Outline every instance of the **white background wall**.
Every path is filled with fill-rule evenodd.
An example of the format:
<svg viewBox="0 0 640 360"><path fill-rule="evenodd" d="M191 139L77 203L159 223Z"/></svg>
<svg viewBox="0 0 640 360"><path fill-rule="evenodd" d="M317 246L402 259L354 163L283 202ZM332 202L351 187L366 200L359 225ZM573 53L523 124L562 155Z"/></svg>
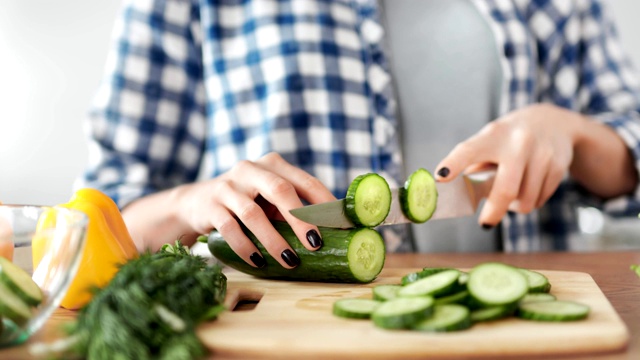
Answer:
<svg viewBox="0 0 640 360"><path fill-rule="evenodd" d="M54 204L67 201L70 196L73 180L80 174L86 161L86 144L83 136L82 123L91 98L101 77L113 24L121 1L90 1L86 0L40 1L3 0L0 12L0 199L6 203ZM640 0L602 0L610 4L618 21L621 38L634 62L640 65L640 23L636 20L640 14Z"/></svg>

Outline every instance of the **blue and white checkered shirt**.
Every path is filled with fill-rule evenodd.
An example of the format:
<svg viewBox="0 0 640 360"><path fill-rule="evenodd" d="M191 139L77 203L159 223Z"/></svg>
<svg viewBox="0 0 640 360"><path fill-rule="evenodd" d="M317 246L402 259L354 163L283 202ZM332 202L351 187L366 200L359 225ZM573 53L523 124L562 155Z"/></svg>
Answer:
<svg viewBox="0 0 640 360"><path fill-rule="evenodd" d="M92 186L109 194L121 207L142 196L177 185L218 176L243 159L255 160L272 150L281 154L287 161L318 177L338 197L343 197L352 178L364 172L378 172L394 186L403 182L402 157L396 131L395 102L383 47L384 30L379 21L376 1L246 0L206 1L170 0L127 1L115 29L115 38L102 85L99 89L88 120L90 166L77 186ZM549 102L590 116L614 128L629 147L640 170L640 84L621 48L611 20L600 1L532 0L473 0L491 27L498 45L504 81L501 114L538 102ZM505 251L521 251L566 248L568 236L575 231L575 204L586 197L568 180L542 209L527 215L508 214L503 221ZM640 193L617 199L602 204L609 212L623 214L638 213ZM406 243L388 243L390 252L411 249Z"/></svg>

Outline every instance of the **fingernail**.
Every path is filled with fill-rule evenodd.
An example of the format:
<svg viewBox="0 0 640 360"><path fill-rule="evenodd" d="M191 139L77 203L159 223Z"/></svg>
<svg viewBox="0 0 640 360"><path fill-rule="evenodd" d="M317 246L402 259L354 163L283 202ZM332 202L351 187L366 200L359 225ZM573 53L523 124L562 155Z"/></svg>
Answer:
<svg viewBox="0 0 640 360"><path fill-rule="evenodd" d="M449 167L441 167L437 172L437 174L441 177L445 178L449 175L450 171L448 168Z"/></svg>
<svg viewBox="0 0 640 360"><path fill-rule="evenodd" d="M482 223L482 228L485 230L489 230L493 228L493 225L488 224L484 223L483 225Z"/></svg>
<svg viewBox="0 0 640 360"><path fill-rule="evenodd" d="M281 254L282 259L284 260L286 264L292 267L296 267L300 264L300 260L298 256L292 251L289 249L285 249Z"/></svg>
<svg viewBox="0 0 640 360"><path fill-rule="evenodd" d="M265 260L258 252L254 252L254 253L250 255L250 260L257 266L255 267L261 268L265 266L266 265L266 261Z"/></svg>
<svg viewBox="0 0 640 360"><path fill-rule="evenodd" d="M314 248L318 248L322 246L323 242L320 236L316 230L310 230L306 233L306 237L310 245Z"/></svg>

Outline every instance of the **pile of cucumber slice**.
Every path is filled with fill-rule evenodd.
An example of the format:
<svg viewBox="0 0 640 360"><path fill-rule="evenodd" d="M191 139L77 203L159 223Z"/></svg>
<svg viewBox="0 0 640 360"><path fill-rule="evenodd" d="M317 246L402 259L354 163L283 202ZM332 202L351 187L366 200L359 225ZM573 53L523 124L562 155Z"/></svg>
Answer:
<svg viewBox="0 0 640 360"><path fill-rule="evenodd" d="M486 262L476 266L467 273L453 268L425 268L421 271L408 274L402 278L401 284L386 284L373 287L371 299L359 298L342 298L333 303L333 314L340 317L359 319L371 319L376 326L387 329L408 329L430 332L444 332L468 329L476 323L501 319L514 316L522 319L557 322L581 320L588 316L590 309L587 305L572 301L560 300L550 293L551 285L547 277L538 272L497 262Z"/></svg>
<svg viewBox="0 0 640 360"><path fill-rule="evenodd" d="M33 311L43 300L43 293L39 287L27 272L4 257L0 257L0 318L6 318L19 326L23 325L33 317Z"/></svg>

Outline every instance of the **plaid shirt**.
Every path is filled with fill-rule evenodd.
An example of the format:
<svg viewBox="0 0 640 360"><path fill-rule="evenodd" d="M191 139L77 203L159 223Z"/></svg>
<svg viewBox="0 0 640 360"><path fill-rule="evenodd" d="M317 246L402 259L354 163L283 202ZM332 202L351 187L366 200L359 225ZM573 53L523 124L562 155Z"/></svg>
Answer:
<svg viewBox="0 0 640 360"><path fill-rule="evenodd" d="M290 1L258 0L194 1L180 0L127 1L116 25L114 46L108 59L105 77L98 91L87 124L89 140L89 168L76 185L102 189L122 207L139 197L185 183L216 177L243 159L255 160L272 150L279 153L289 162L318 177L338 197L343 197L352 178L364 172L379 172L394 186L403 182L402 157L396 131L395 103L383 47L384 30L379 22L379 10L375 1ZM474 0L474 4L489 23L494 34L504 75L501 114L538 102L549 102L590 116L616 129L640 165L640 85L619 44L612 21L599 1L533 0ZM505 251L524 251L566 248L571 234L576 232L575 207L578 201L588 199L568 178L544 208L527 215L509 213L502 222ZM625 214L637 213L639 196L627 196L600 204L610 213ZM389 241L389 251L411 250L410 242Z"/></svg>

